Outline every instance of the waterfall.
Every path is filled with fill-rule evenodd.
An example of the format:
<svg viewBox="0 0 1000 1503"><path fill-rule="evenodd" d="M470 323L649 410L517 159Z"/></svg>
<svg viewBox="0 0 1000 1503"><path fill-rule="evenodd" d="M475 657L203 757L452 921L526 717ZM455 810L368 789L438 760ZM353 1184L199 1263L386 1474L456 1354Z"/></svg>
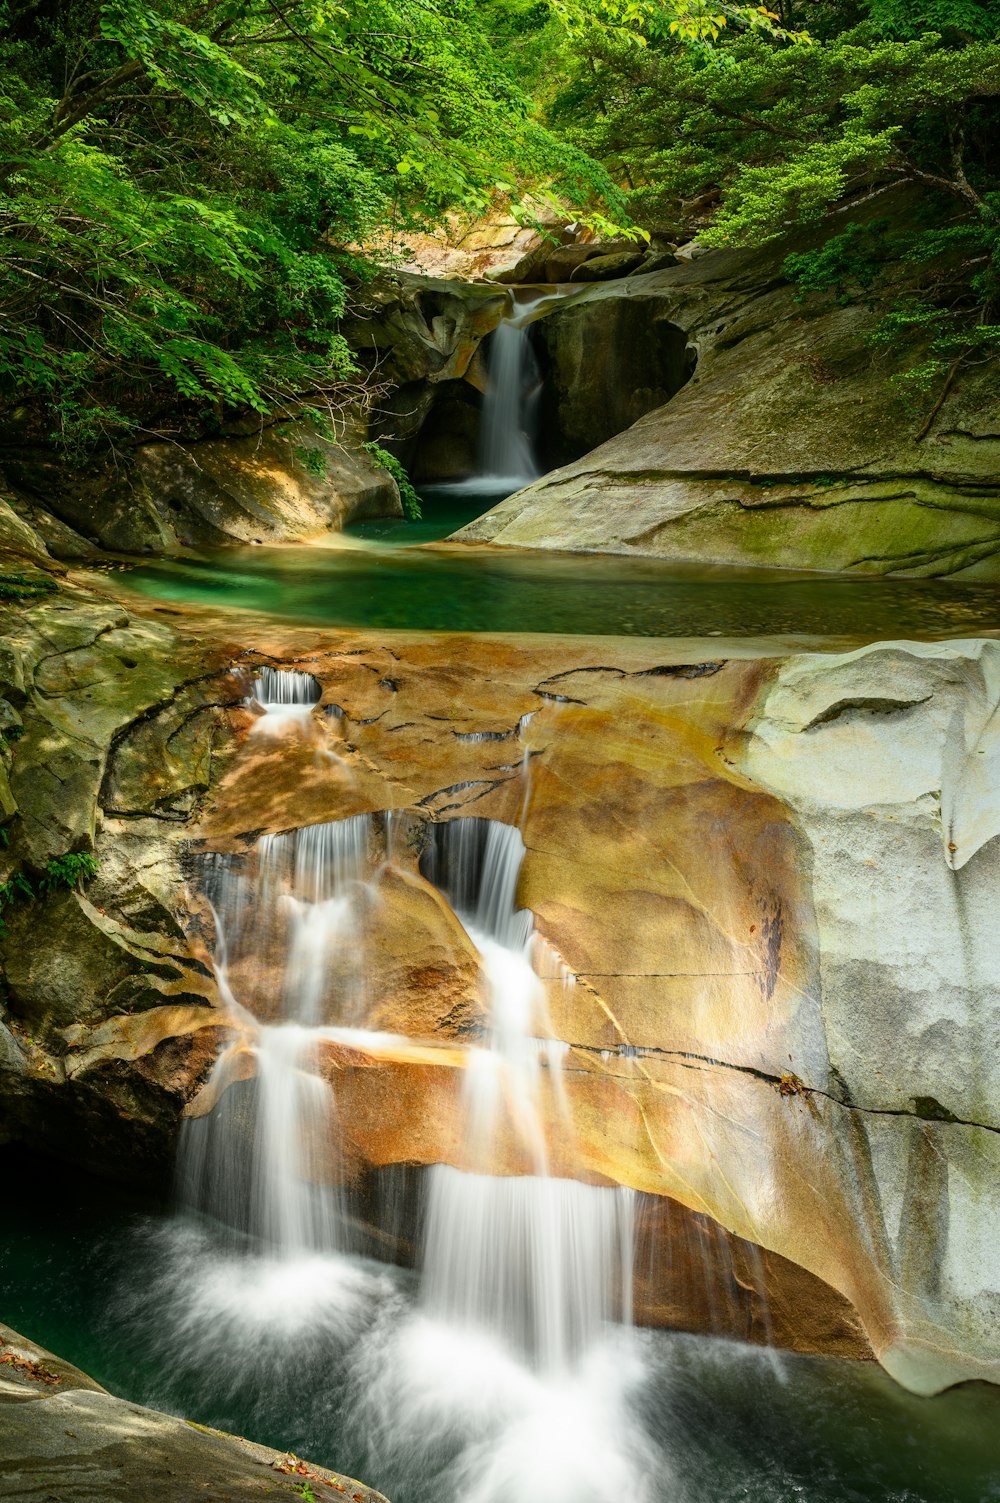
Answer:
<svg viewBox="0 0 1000 1503"><path fill-rule="evenodd" d="M516 828L476 819L457 819L438 829L427 862L428 873L445 890L480 953L489 1001L489 1028L485 1048L473 1052L465 1076L468 1169L431 1168L423 1257L422 1300L428 1311L461 1327L494 1332L542 1372L563 1370L592 1344L606 1321L631 1319L632 1194L550 1177L545 1125L545 1093L556 1118L565 1104L559 1077L564 1047L546 1036L545 992L531 962L535 926L530 911L516 909L516 888L526 848ZM505 1176L495 1174L503 1144L517 1144L523 1172Z"/></svg>
<svg viewBox="0 0 1000 1503"><path fill-rule="evenodd" d="M320 684L312 675L293 670L275 669L265 665L253 682L253 697L266 708L296 705L312 705L318 702L322 693Z"/></svg>
<svg viewBox="0 0 1000 1503"><path fill-rule="evenodd" d="M281 670L263 666L252 683L252 698L265 712L258 724L267 734L278 734L290 725L305 729L322 694L321 685L312 675L292 670Z"/></svg>
<svg viewBox="0 0 1000 1503"><path fill-rule="evenodd" d="M566 981L516 897L526 847L517 828L475 817L432 825L420 868L448 900L478 953L486 1015L481 1037L466 1049L455 1151L463 1167L438 1164L422 1170L424 1211L415 1299L357 1254L347 1210L336 1097L320 1066L323 1049L360 1043L371 1052L381 1036L367 1030L366 956L371 954L373 817L361 816L262 837L248 853L205 857L202 887L216 919L215 963L222 994L247 1031L215 1066L215 1109L185 1125L179 1162L185 1202L210 1216L215 1228L191 1227L191 1244L175 1240L162 1279L173 1313L163 1324L168 1360L181 1372L190 1361L266 1401L267 1384L284 1387L297 1362L311 1375L311 1404L329 1380L353 1432L372 1448L371 1465L393 1493L393 1475L418 1503L501 1503L525 1490L552 1503L643 1503L642 1479L654 1469L632 1408L641 1366L631 1327L633 1195L558 1176L573 1134L562 1074L568 1047L551 1036L546 987ZM386 821L388 846L405 827Z"/></svg>
<svg viewBox="0 0 1000 1503"><path fill-rule="evenodd" d="M541 472L534 455L536 412L540 390L540 374L528 331L533 302L518 308L502 321L490 337L487 383L482 412L479 452L480 478L495 485L501 480L515 490L535 479Z"/></svg>
<svg viewBox="0 0 1000 1503"><path fill-rule="evenodd" d="M355 1021L364 1000L364 970L361 960L371 817L363 815L259 839L250 871L236 857L207 857L204 886L216 920L215 963L222 990L253 1027L256 1082L252 1087L233 1074L239 1060L223 1053L211 1082L223 1092L212 1114L184 1125L178 1174L186 1204L211 1214L240 1238L250 1235L284 1258L335 1250L345 1246L336 1106L333 1090L318 1072L318 1048L328 1031L323 1024Z"/></svg>

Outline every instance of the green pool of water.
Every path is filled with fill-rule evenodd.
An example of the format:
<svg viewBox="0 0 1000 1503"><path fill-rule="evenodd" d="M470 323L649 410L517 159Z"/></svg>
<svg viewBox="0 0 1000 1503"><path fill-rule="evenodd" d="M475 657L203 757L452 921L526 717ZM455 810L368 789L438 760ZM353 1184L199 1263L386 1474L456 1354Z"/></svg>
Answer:
<svg viewBox="0 0 1000 1503"><path fill-rule="evenodd" d="M596 1445L594 1467L630 1468L635 1484L625 1503L1000 1503L1000 1392L974 1383L929 1400L906 1394L873 1364L774 1353L714 1340L651 1332L606 1346L597 1369L552 1394L529 1375L495 1361L483 1369L495 1393L461 1367L478 1356L439 1338L416 1308L413 1275L357 1260L332 1261L329 1277L307 1269L308 1300L276 1296L269 1274L255 1281L253 1259L220 1253L209 1230L179 1222L163 1209L130 1201L79 1176L6 1150L0 1158L9 1210L0 1249L0 1318L87 1370L113 1391L338 1467L383 1489L395 1503L465 1503L454 1485L464 1458L484 1467L506 1446L518 1463L519 1430L503 1407L553 1405L554 1427L564 1423L571 1461ZM604 1457L598 1432L608 1404L621 1405L619 1450ZM428 1387L443 1386L454 1409L443 1426L422 1403ZM406 1377L416 1344L429 1364L416 1399Z"/></svg>
<svg viewBox="0 0 1000 1503"><path fill-rule="evenodd" d="M889 580L698 568L634 558L443 547L406 548L356 539L336 548L230 548L178 561L154 561L114 574L115 580L154 599L217 607L237 607L312 625L427 631L516 632L664 637L735 637L782 636L866 641L974 636L1000 629L1000 609L995 588L934 581Z"/></svg>

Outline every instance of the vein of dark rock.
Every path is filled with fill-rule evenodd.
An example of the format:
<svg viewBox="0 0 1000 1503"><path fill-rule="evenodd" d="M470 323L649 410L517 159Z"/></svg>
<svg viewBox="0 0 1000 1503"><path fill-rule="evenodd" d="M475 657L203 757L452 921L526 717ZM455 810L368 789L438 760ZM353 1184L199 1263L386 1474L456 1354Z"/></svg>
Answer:
<svg viewBox="0 0 1000 1503"><path fill-rule="evenodd" d="M779 1089L784 1078L749 1065L743 1065L690 1051L670 1050L654 1046L635 1046L635 1058L660 1058L673 1061L685 1068L713 1067L745 1075ZM822 1097L838 1107L864 1115L904 1117L920 1122L937 1121L903 1108L878 1108L844 1101L829 1092L802 1082L800 1091L794 1093ZM971 1127L1000 1135L1000 1126L955 1117L943 1125ZM580 1052L599 1056L604 1052L600 1046L571 1043L567 1047ZM633 1079L634 1076L609 1072L616 1079Z"/></svg>

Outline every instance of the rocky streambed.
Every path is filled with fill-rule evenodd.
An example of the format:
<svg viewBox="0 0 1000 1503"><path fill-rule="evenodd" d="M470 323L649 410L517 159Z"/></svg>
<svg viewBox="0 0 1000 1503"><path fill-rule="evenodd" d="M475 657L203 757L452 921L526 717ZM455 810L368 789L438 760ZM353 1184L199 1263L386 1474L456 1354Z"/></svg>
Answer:
<svg viewBox="0 0 1000 1503"><path fill-rule="evenodd" d="M181 1123L213 1105L206 1085L218 1053L254 1042L215 980L202 872L210 851L253 859L261 835L372 813L379 897L366 1026L394 1039L391 1045L332 1043L318 1066L335 1087L346 1147L339 1170L360 1194L388 1166L461 1162L461 1082L482 1001L468 938L420 867L435 826L467 817L519 824L527 847L517 896L576 987L548 986L571 1117L550 1120L555 1170L636 1189L671 1254L638 1280L639 1319L821 1352L873 1353L903 1384L927 1393L970 1378L996 1379L996 1277L989 1251L998 1148L991 1042L998 1000L991 906L997 884L999 646L992 640L880 644L845 653L761 653L745 642L706 643L326 632L119 600L69 585L8 612L4 663L7 871L32 886L4 907L3 1135L112 1177L168 1184ZM274 735L248 697L255 666L294 665L321 685L316 707ZM45 886L51 862L91 852L99 865L92 879ZM703 1248L723 1299L710 1314L704 1280L675 1275ZM263 999L275 985L266 952L253 984ZM386 846L387 816L405 836Z"/></svg>

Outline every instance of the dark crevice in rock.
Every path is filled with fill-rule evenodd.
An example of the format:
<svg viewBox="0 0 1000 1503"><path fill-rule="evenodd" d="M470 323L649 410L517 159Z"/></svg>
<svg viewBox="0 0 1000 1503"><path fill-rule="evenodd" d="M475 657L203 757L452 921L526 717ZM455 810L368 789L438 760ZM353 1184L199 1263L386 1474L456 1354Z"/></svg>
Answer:
<svg viewBox="0 0 1000 1503"><path fill-rule="evenodd" d="M92 636L85 641L58 648L35 659L32 665L33 690L42 698L54 698L65 697L65 691L60 690L53 694L49 694L43 689L37 687L34 682L40 668L46 663L59 658L71 656L75 653L90 649L104 636L113 631L125 629L131 624L128 616L124 614L121 618L97 628Z"/></svg>
<svg viewBox="0 0 1000 1503"><path fill-rule="evenodd" d="M656 666L648 669L638 670L631 676L640 677L676 677L684 679L694 679L714 675L724 668L728 660L717 660L693 664Z"/></svg>
<svg viewBox="0 0 1000 1503"><path fill-rule="evenodd" d="M499 778L491 780L476 779L463 782L432 792L417 801L416 807L428 807L437 799L476 788L481 789L473 797L438 806L433 813L438 814L458 808L462 808L477 801L504 784L510 782L512 778Z"/></svg>
<svg viewBox="0 0 1000 1503"><path fill-rule="evenodd" d="M1000 1126L957 1117L931 1097L914 1097L914 1109L866 1106L844 1100L828 1091L809 1085L792 1075L777 1075L750 1065L744 1065L691 1051L671 1050L655 1046L629 1045L609 1050L596 1045L569 1042L568 1049L594 1056L606 1054L630 1060L663 1059L687 1068L713 1067L741 1074L776 1088L784 1096L821 1097L844 1109L861 1115L899 1117L922 1121L934 1121L979 1129L1000 1135ZM632 1078L613 1074L613 1078Z"/></svg>
<svg viewBox="0 0 1000 1503"><path fill-rule="evenodd" d="M540 688L536 688L530 691L542 699L549 702L562 703L570 703L586 707L587 702L581 699L563 695L546 692Z"/></svg>
<svg viewBox="0 0 1000 1503"><path fill-rule="evenodd" d="M467 732L456 731L452 732L456 740L463 743L474 744L491 741L498 742L509 740L518 737L525 726L531 720L533 712L529 712L519 718L518 722L513 727L500 731L487 730ZM443 718L431 716L427 718Z"/></svg>
<svg viewBox="0 0 1000 1503"><path fill-rule="evenodd" d="M894 699L887 697L857 697L838 701L816 716L800 729L803 734L823 725L831 723L851 711L861 711L881 715L902 714L928 703L934 695L927 695L917 699Z"/></svg>
<svg viewBox="0 0 1000 1503"><path fill-rule="evenodd" d="M111 733L106 750L101 780L97 794L97 802L106 812L115 813L109 799L107 781L111 771L114 754L137 726L154 720L171 709L186 690L219 677L218 670L194 676L177 683L169 696L154 703ZM194 710L193 715L207 708L230 708L240 705L244 700L235 694L232 698L206 701Z"/></svg>

